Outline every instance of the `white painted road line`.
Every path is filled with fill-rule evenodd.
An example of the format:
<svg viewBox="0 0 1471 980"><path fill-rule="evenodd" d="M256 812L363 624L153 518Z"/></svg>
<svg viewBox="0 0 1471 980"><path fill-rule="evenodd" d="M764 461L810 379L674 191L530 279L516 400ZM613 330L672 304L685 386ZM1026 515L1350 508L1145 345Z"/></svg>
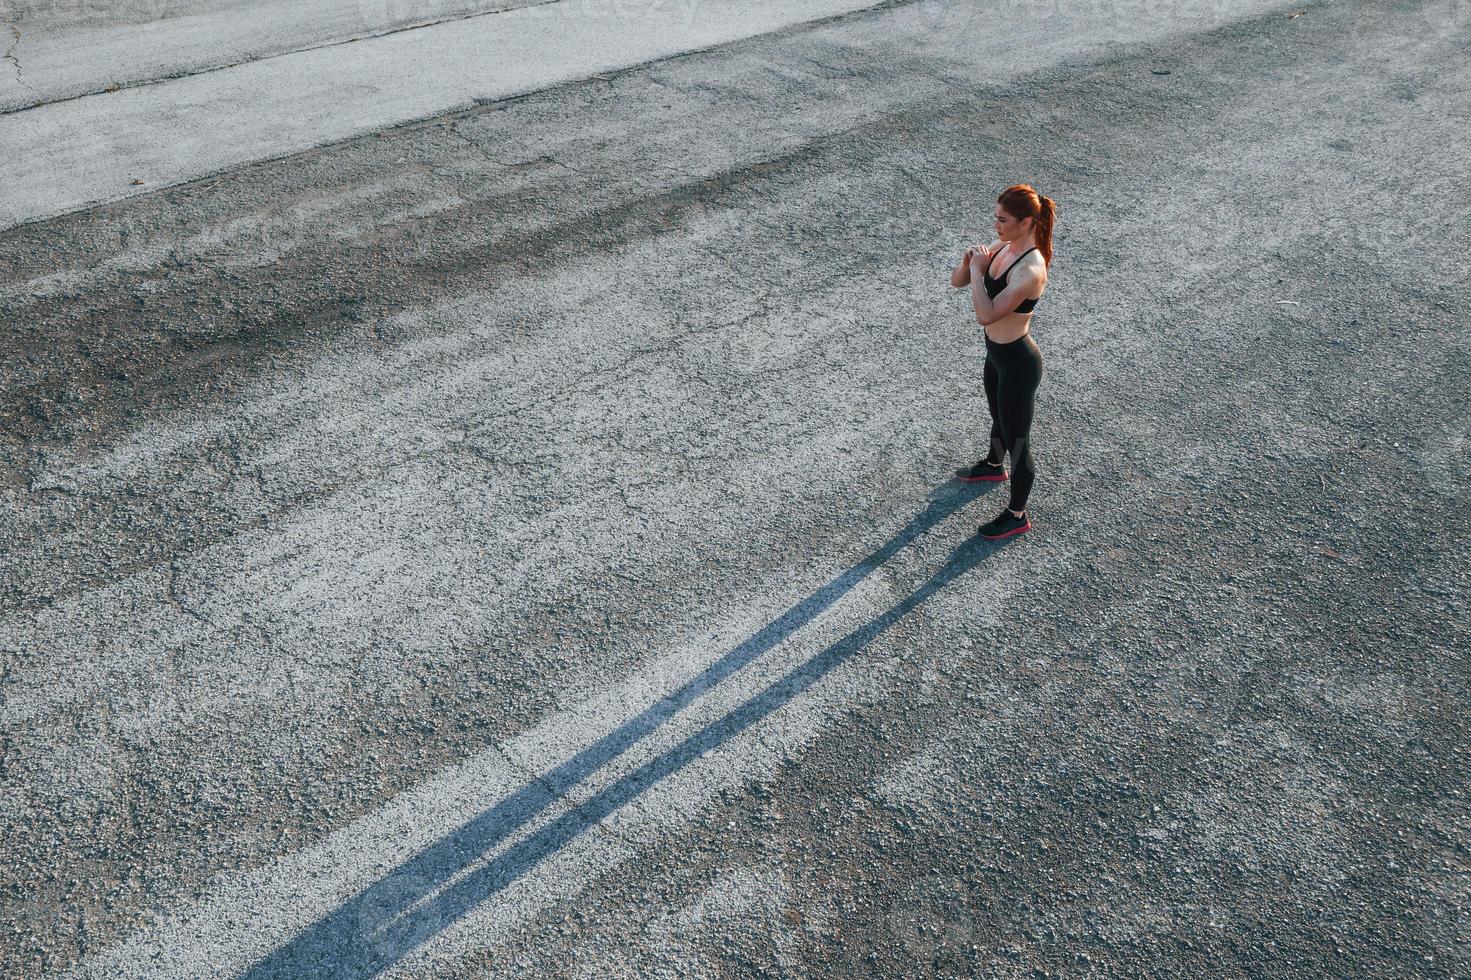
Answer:
<svg viewBox="0 0 1471 980"><path fill-rule="evenodd" d="M8 186L0 204L0 229L179 183L255 161L276 158L387 127L510 96L875 5L873 0L748 0L738 3L703 3L682 9L672 5L600 6L567 0L381 36L352 44L323 47L150 85L76 99L0 116L0 140Z"/></svg>
<svg viewBox="0 0 1471 980"><path fill-rule="evenodd" d="M0 28L8 32L9 71L0 65L0 114L101 92L112 86L125 87L228 67L287 53L470 16L480 16L555 0L318 0L268 0L242 5L232 0L175 0L158 6L126 4L105 11L61 4L34 11L18 11L10 4L0 5Z"/></svg>

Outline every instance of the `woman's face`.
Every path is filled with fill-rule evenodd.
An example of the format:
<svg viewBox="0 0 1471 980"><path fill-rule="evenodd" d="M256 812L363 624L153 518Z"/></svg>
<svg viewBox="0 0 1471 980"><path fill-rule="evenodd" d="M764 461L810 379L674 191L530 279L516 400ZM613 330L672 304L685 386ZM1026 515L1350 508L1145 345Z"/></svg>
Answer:
<svg viewBox="0 0 1471 980"><path fill-rule="evenodd" d="M1025 236L1030 227L1030 219L1017 219L1008 212L998 203L995 207L995 229L998 240L1013 242Z"/></svg>

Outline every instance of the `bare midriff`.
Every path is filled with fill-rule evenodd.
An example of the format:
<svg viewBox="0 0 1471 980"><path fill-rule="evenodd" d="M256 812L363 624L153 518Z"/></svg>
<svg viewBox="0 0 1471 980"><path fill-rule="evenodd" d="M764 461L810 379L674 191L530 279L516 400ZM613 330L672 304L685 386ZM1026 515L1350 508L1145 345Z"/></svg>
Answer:
<svg viewBox="0 0 1471 980"><path fill-rule="evenodd" d="M1017 313L1013 312L990 324L984 328L987 337L994 342L1000 344L1009 343L1019 339L1029 332L1029 324L1032 313Z"/></svg>

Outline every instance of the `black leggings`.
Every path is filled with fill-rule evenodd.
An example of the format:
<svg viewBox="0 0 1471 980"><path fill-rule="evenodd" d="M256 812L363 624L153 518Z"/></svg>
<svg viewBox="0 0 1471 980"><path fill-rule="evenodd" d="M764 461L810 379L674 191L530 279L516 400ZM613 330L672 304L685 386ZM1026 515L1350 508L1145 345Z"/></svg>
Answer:
<svg viewBox="0 0 1471 980"><path fill-rule="evenodd" d="M1028 333L1009 343L999 344L986 337L987 353L983 373L985 389L992 421L989 461L1000 464L1008 451L1012 461L1010 510L1024 511L1035 477L1030 435L1035 409L1035 396L1043 374L1043 360L1039 349Z"/></svg>

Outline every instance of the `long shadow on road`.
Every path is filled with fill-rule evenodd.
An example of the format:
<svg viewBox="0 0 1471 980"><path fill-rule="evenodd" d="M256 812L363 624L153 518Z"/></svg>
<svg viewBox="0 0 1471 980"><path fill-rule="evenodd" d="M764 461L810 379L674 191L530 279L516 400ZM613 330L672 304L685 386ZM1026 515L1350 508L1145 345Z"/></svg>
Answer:
<svg viewBox="0 0 1471 980"><path fill-rule="evenodd" d="M908 544L956 512L981 492L977 486L949 483L932 492L928 506L882 546L718 660L700 674L574 756L415 855L245 971L244 980L292 977L370 978L384 971L567 845L581 833L695 759L719 747L796 697L881 635L892 624L991 555L997 546L974 536L955 549L944 566L911 595L825 649L742 704L467 874L485 855L709 689L783 641L823 612Z"/></svg>

